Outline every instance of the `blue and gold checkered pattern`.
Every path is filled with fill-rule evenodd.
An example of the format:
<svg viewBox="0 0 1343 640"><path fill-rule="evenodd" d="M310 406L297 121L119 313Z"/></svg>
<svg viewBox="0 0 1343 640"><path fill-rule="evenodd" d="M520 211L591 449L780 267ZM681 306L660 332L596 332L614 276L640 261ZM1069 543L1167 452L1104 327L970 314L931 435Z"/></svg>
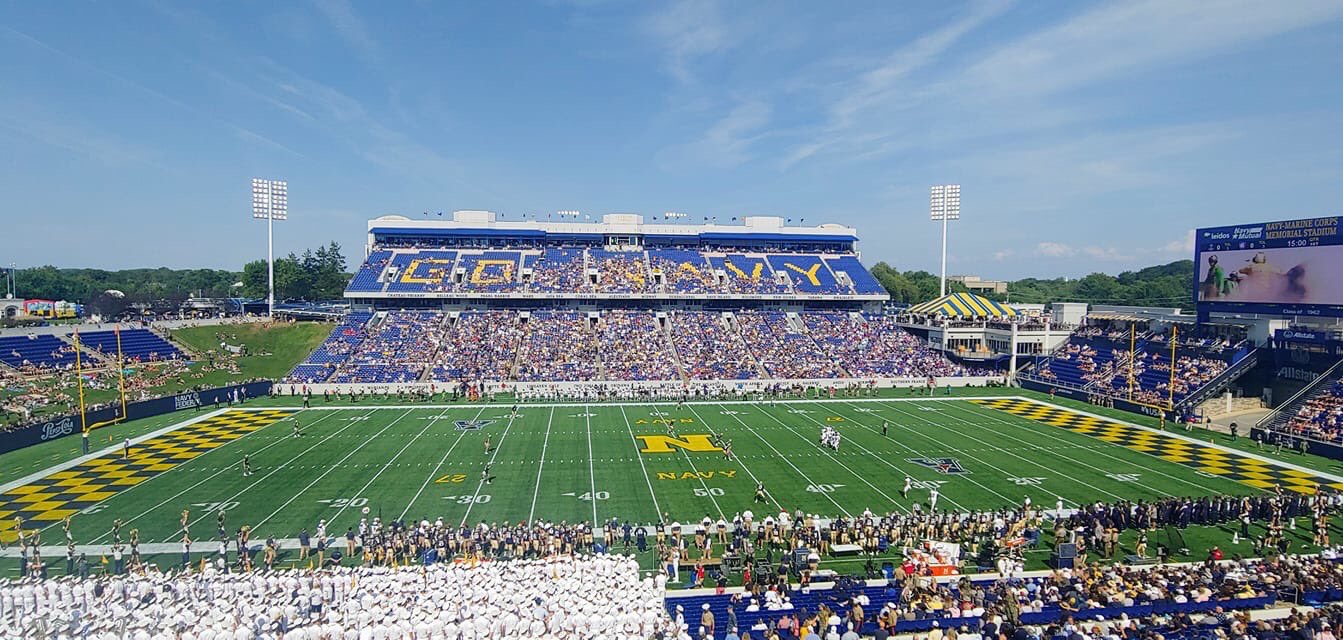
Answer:
<svg viewBox="0 0 1343 640"><path fill-rule="evenodd" d="M1259 489L1270 489L1279 484L1285 489L1305 494L1314 494L1320 485L1343 490L1343 483L1306 471L1302 471L1240 454L1233 451L1172 436L1152 430L1079 413L1047 404L1014 398L972 400L976 404L1010 413L1028 419L1093 437L1189 467L1197 471L1237 481Z"/></svg>
<svg viewBox="0 0 1343 640"><path fill-rule="evenodd" d="M232 410L132 445L130 458L122 457L120 452L97 457L0 494L0 539L8 543L16 540L15 517L22 518L24 528L40 528L61 520L176 466L292 414L291 410L242 411Z"/></svg>

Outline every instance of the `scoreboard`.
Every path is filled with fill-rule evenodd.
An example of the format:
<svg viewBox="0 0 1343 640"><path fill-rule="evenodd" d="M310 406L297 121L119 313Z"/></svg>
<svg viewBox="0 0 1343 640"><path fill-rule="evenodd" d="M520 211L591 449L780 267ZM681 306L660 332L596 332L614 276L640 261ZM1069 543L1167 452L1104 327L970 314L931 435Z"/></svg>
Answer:
<svg viewBox="0 0 1343 640"><path fill-rule="evenodd" d="M1340 233L1340 217L1315 218L1198 229L1195 236L1195 270L1194 297L1200 310L1310 316L1343 316L1343 237Z"/></svg>

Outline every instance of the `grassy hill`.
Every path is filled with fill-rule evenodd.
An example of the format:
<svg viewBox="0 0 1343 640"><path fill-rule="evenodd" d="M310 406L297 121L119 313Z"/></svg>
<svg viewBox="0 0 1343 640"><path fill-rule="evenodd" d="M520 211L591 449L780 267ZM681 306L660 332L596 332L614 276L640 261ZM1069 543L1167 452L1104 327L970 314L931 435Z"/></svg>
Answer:
<svg viewBox="0 0 1343 640"><path fill-rule="evenodd" d="M193 327L176 330L172 334L173 339L192 350L198 359L205 361L218 357L234 360L242 378L278 378L284 376L323 341L334 325L325 323L306 323L254 324ZM243 348L246 355L236 356L224 350L223 344Z"/></svg>
<svg viewBox="0 0 1343 640"><path fill-rule="evenodd" d="M173 340L190 350L191 364L174 363L131 365L127 367L128 401L135 401L144 393L155 396L172 394L192 387L225 385L237 381L258 378L276 379L285 375L323 341L334 325L323 323L282 323L273 325L249 324L192 327L173 331ZM26 381L23 385L0 389L0 400L7 401L24 394L35 393L49 398L47 404L35 410L36 415L59 415L77 409L78 388L73 375ZM116 401L118 381L114 367L90 374L84 392L86 407ZM235 355L223 348L223 344L242 347L244 355ZM0 415L0 423L17 417Z"/></svg>

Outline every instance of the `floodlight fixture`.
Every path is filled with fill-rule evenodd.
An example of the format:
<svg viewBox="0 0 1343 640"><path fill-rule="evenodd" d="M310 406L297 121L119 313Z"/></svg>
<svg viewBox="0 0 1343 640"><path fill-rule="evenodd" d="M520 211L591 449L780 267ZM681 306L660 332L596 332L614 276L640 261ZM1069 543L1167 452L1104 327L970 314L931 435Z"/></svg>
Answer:
<svg viewBox="0 0 1343 640"><path fill-rule="evenodd" d="M947 184L931 186L930 211L931 220L942 222L942 240L940 290L939 297L946 295L946 265L948 222L960 219L960 185L956 184Z"/></svg>
<svg viewBox="0 0 1343 640"><path fill-rule="evenodd" d="M251 182L252 186L252 214L254 219L263 219L267 220L268 240L267 244L268 284L268 317L273 317L274 299L273 222L287 220L288 209L287 192L287 181L253 178Z"/></svg>

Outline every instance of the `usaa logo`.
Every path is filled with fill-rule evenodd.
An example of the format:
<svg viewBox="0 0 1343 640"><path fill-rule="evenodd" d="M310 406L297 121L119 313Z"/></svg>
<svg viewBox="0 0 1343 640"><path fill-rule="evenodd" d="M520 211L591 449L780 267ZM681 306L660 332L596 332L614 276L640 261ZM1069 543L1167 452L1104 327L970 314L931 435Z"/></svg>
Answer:
<svg viewBox="0 0 1343 640"><path fill-rule="evenodd" d="M486 420L459 420L455 421L456 430L463 431L469 431L482 429L487 427L495 422L495 420L488 419Z"/></svg>
<svg viewBox="0 0 1343 640"><path fill-rule="evenodd" d="M937 471L942 474L967 474L971 473L961 465L958 459L952 458L911 458L906 461Z"/></svg>

